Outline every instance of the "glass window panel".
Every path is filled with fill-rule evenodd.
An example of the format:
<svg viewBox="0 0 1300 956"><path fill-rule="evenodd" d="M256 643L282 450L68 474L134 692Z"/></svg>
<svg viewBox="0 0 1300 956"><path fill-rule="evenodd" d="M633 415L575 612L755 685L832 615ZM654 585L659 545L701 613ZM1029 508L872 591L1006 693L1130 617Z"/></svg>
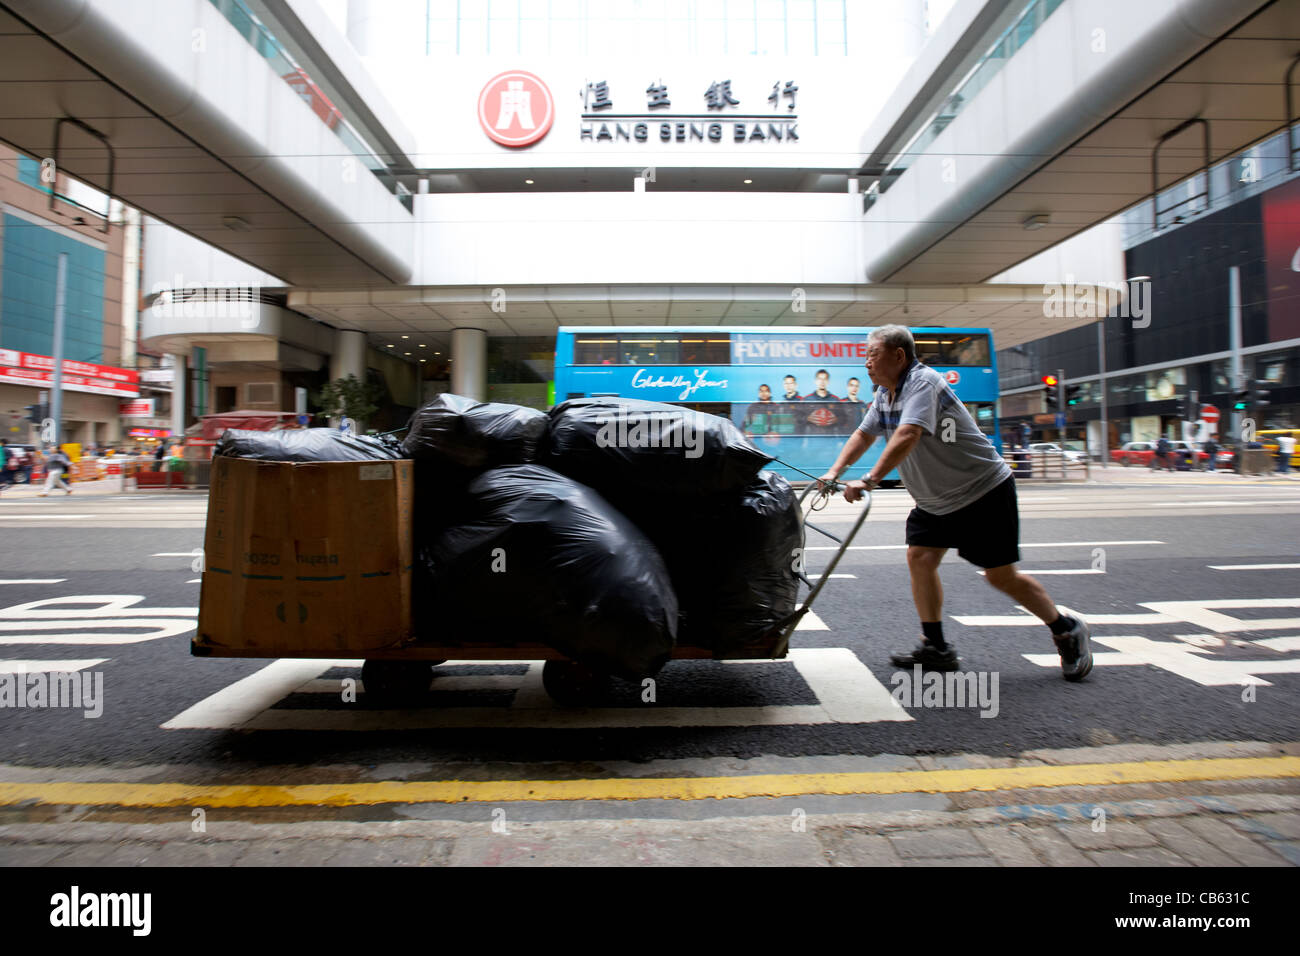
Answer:
<svg viewBox="0 0 1300 956"><path fill-rule="evenodd" d="M558 20L551 23L549 52L551 56L562 57L580 56L585 54L582 29L579 21Z"/></svg>
<svg viewBox="0 0 1300 956"><path fill-rule="evenodd" d="M921 362L928 365L944 365L943 358L942 346L938 336L919 336L915 338L916 355Z"/></svg>
<svg viewBox="0 0 1300 956"><path fill-rule="evenodd" d="M791 19L787 25L788 37L788 48L790 56L812 56L816 53L815 40L815 29L812 20L797 20Z"/></svg>
<svg viewBox="0 0 1300 956"><path fill-rule="evenodd" d="M489 52L493 54L508 54L518 52L519 35L518 22L513 18L506 20L499 20L494 17L490 22L488 45Z"/></svg>
<svg viewBox="0 0 1300 956"><path fill-rule="evenodd" d="M945 340L944 348L945 364L963 366L990 366L990 359L988 337L984 335L964 335Z"/></svg>
<svg viewBox="0 0 1300 956"><path fill-rule="evenodd" d="M786 34L784 22L780 20L760 20L758 24L758 54L768 56L785 55Z"/></svg>
<svg viewBox="0 0 1300 956"><path fill-rule="evenodd" d="M723 54L726 46L726 26L725 21L717 19L702 19L698 25L698 38L696 53L702 56L710 56Z"/></svg>
<svg viewBox="0 0 1300 956"><path fill-rule="evenodd" d="M574 350L574 365L602 365L615 364L618 359L618 341L617 336L606 334L602 335L575 337Z"/></svg>
<svg viewBox="0 0 1300 956"><path fill-rule="evenodd" d="M754 53L755 43L755 26L752 18L747 18L740 20L733 18L728 21L727 30L727 55L748 55Z"/></svg>
<svg viewBox="0 0 1300 956"><path fill-rule="evenodd" d="M484 55L487 51L487 33L486 22L481 19L468 19L463 18L460 22L460 37L459 50L462 55Z"/></svg>

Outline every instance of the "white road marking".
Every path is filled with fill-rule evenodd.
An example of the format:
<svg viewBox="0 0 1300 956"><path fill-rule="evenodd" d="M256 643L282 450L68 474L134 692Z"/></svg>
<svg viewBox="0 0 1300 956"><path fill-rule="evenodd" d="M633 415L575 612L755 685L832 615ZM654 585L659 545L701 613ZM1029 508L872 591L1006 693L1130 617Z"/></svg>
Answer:
<svg viewBox="0 0 1300 956"><path fill-rule="evenodd" d="M0 609L0 645L33 644L85 645L94 644L130 644L180 635L196 629L198 608L192 607L153 608L136 606L144 599L142 595L64 595L57 597L27 602ZM151 629L141 633L120 633L127 629Z"/></svg>
<svg viewBox="0 0 1300 956"><path fill-rule="evenodd" d="M43 621L0 622L0 645L37 644L77 645L130 644L176 636L195 630L197 621L192 620L157 618L121 618L109 620ZM143 633L118 633L110 631L68 631L69 628L153 628ZM66 631L52 634L34 633L39 631ZM5 634L19 630L26 633Z"/></svg>
<svg viewBox="0 0 1300 956"><path fill-rule="evenodd" d="M320 681L318 676L333 667L360 667L360 660L280 660L214 694L161 726L165 729L209 729L365 731L460 727L559 728L565 729L664 726L768 726L913 720L853 652L845 648L792 649L788 658L817 697L818 704L763 707L674 707L562 708L552 704L542 688L541 661L451 661L458 666L496 666L507 663L527 663L527 673L510 677L440 678L433 686L447 686L441 681L458 680L465 687L500 686L510 679L517 691L511 707L458 707L397 710L271 710L271 706L291 693L315 690L325 684L332 694L340 689L336 681ZM760 661L765 667L781 661ZM661 686L671 675L660 676Z"/></svg>
<svg viewBox="0 0 1300 956"><path fill-rule="evenodd" d="M1285 636L1256 640L1251 643L1282 653L1293 651L1300 651L1300 635L1289 635Z"/></svg>
<svg viewBox="0 0 1300 956"><path fill-rule="evenodd" d="M1031 575L1080 575L1101 574L1106 573L1098 569L1087 568L1085 569L1041 569L1035 570L1025 569L1021 569L1021 573ZM982 568L976 572L981 575L987 574Z"/></svg>
<svg viewBox="0 0 1300 956"><path fill-rule="evenodd" d="M240 727L308 681L334 666L360 666L361 662L356 660L343 661L280 659L206 698L162 725L162 729L230 728Z"/></svg>
<svg viewBox="0 0 1300 956"><path fill-rule="evenodd" d="M150 555L154 557L187 557L192 558L198 556L198 552L202 549L197 549L188 552L157 553Z"/></svg>
<svg viewBox="0 0 1300 956"><path fill-rule="evenodd" d="M58 597L37 600L0 609L0 620L15 619L96 618L147 614L157 616L198 616L198 607L143 608L134 606L145 598L141 595L63 595ZM92 608L75 608L67 606L89 604L101 601L100 606Z"/></svg>
<svg viewBox="0 0 1300 956"><path fill-rule="evenodd" d="M1247 497L1239 499L1213 500L1180 500L1157 502L1151 502L1150 504L1157 507L1202 506L1240 506L1263 505L1293 505L1300 504L1300 499L1294 498L1279 499L1275 498L1269 499L1251 498Z"/></svg>
<svg viewBox="0 0 1300 956"><path fill-rule="evenodd" d="M0 584L47 584L62 583L67 579L8 579L4 580L0 580Z"/></svg>
<svg viewBox="0 0 1300 956"><path fill-rule="evenodd" d="M1118 540L1116 541L1078 541L1056 542L1020 542L1020 548L1046 548L1116 546L1160 545L1166 543L1158 540ZM907 544L890 544L892 545L850 546L845 550L856 551L899 550L906 550ZM803 550L808 551L838 551L838 546L810 546Z"/></svg>
<svg viewBox="0 0 1300 956"><path fill-rule="evenodd" d="M77 671L105 663L109 659L81 659L77 660L0 660L0 673L68 672Z"/></svg>
<svg viewBox="0 0 1300 956"><path fill-rule="evenodd" d="M1009 615L952 616L955 621L967 626L992 627L1027 626L1045 626L1039 619L1022 607L1016 606L1021 614ZM1090 625L1108 624L1115 625L1138 625L1179 623L1180 619L1169 615L1156 613L1121 613L1119 614L1091 614L1083 615ZM1070 609L1060 606L1062 611L1073 613Z"/></svg>
<svg viewBox="0 0 1300 956"><path fill-rule="evenodd" d="M1117 650L1119 654L1094 654L1094 665L1119 664L1148 664L1177 675L1203 686L1224 686L1250 683L1262 686L1272 686L1270 682L1254 675L1263 674L1300 673L1300 659L1261 661L1220 660L1205 656L1212 651L1182 642L1158 641L1139 636L1093 636L1092 642ZM1059 658L1054 655L1023 655L1039 666L1059 666Z"/></svg>
<svg viewBox="0 0 1300 956"><path fill-rule="evenodd" d="M1300 608L1300 598L1253 599L1247 598L1196 601L1158 602L1142 602L1139 606L1148 609L1150 613L1083 614L1061 606L1066 613L1080 613L1092 625L1136 625L1188 623L1217 634L1265 630L1300 629L1300 618L1238 619L1215 609L1248 608ZM1042 623L1022 607L1018 606L1019 615L954 616L954 620L966 626L1034 626Z"/></svg>
<svg viewBox="0 0 1300 956"><path fill-rule="evenodd" d="M1264 599L1235 598L1214 600L1144 603L1140 605L1159 613L1165 614L1215 633L1234 633L1243 631L1293 629L1300 628L1300 618L1240 619L1221 613L1214 609L1251 608L1300 608L1300 598Z"/></svg>
<svg viewBox="0 0 1300 956"><path fill-rule="evenodd" d="M821 618L814 612L810 610L803 617L796 626L795 631L808 630L816 630L820 631L829 630L829 628Z"/></svg>
<svg viewBox="0 0 1300 956"><path fill-rule="evenodd" d="M189 579L184 583L190 584L197 583L201 583L202 579L200 578L193 579Z"/></svg>
<svg viewBox="0 0 1300 956"><path fill-rule="evenodd" d="M1224 571L1247 570L1296 570L1300 569L1300 563L1296 563L1288 564L1280 563L1278 564L1258 564L1206 566L1211 569Z"/></svg>
<svg viewBox="0 0 1300 956"><path fill-rule="evenodd" d="M14 514L6 512L0 514L0 520L43 520L47 519L56 520L82 519L99 517L101 515L95 514L45 513L41 514Z"/></svg>

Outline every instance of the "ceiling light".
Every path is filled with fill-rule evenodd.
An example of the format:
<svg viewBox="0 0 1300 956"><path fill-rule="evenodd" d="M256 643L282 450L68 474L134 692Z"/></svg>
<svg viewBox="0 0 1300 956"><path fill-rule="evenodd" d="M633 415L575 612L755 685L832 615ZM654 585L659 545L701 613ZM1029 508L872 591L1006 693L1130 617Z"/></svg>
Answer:
<svg viewBox="0 0 1300 956"><path fill-rule="evenodd" d="M530 185L534 184L534 180L532 179L526 179L524 183Z"/></svg>
<svg viewBox="0 0 1300 956"><path fill-rule="evenodd" d="M441 355L441 352L436 350L434 354L439 355Z"/></svg>
<svg viewBox="0 0 1300 956"><path fill-rule="evenodd" d="M420 348L425 348L427 344L421 343L419 345Z"/></svg>
<svg viewBox="0 0 1300 956"><path fill-rule="evenodd" d="M753 180L751 179L746 179L742 181L745 184L752 184Z"/></svg>
<svg viewBox="0 0 1300 956"><path fill-rule="evenodd" d="M419 360L422 364L423 363L427 362L427 359L423 359L423 358Z"/></svg>
<svg viewBox="0 0 1300 956"><path fill-rule="evenodd" d="M394 345L390 344L389 344L385 347L390 348L394 348Z"/></svg>
<svg viewBox="0 0 1300 956"><path fill-rule="evenodd" d="M409 339L409 335L405 335L405 334L400 337L404 339Z"/></svg>
<svg viewBox="0 0 1300 956"><path fill-rule="evenodd" d="M1030 231L1038 230L1049 224L1050 218L1049 214L1036 214L1028 217L1022 222L1022 226L1025 230Z"/></svg>

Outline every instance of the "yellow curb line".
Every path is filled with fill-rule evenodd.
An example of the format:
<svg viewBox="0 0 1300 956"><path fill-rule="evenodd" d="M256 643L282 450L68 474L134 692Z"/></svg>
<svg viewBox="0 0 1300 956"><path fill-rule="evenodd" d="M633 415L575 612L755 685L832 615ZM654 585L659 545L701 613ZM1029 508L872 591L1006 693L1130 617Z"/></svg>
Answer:
<svg viewBox="0 0 1300 956"><path fill-rule="evenodd" d="M828 794L834 795L967 792L1049 787L1300 777L1300 757L1283 757L1180 760L956 770L759 775L691 778L628 778L561 780L361 782L351 784L255 785L251 786L88 782L0 783L0 806L16 804L147 807L193 806L218 807L353 806L391 804L584 800L717 799Z"/></svg>

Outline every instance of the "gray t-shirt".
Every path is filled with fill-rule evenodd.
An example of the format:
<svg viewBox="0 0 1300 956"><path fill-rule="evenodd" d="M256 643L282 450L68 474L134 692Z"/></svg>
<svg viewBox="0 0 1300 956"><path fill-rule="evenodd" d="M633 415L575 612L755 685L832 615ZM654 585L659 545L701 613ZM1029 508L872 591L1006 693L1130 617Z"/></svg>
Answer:
<svg viewBox="0 0 1300 956"><path fill-rule="evenodd" d="M897 469L907 489L922 510L938 515L951 513L974 502L1010 477L1012 472L942 376L934 370L917 361L905 371L891 405L888 388L877 387L872 404L858 429L888 439L900 425L913 424L922 427L924 434Z"/></svg>

